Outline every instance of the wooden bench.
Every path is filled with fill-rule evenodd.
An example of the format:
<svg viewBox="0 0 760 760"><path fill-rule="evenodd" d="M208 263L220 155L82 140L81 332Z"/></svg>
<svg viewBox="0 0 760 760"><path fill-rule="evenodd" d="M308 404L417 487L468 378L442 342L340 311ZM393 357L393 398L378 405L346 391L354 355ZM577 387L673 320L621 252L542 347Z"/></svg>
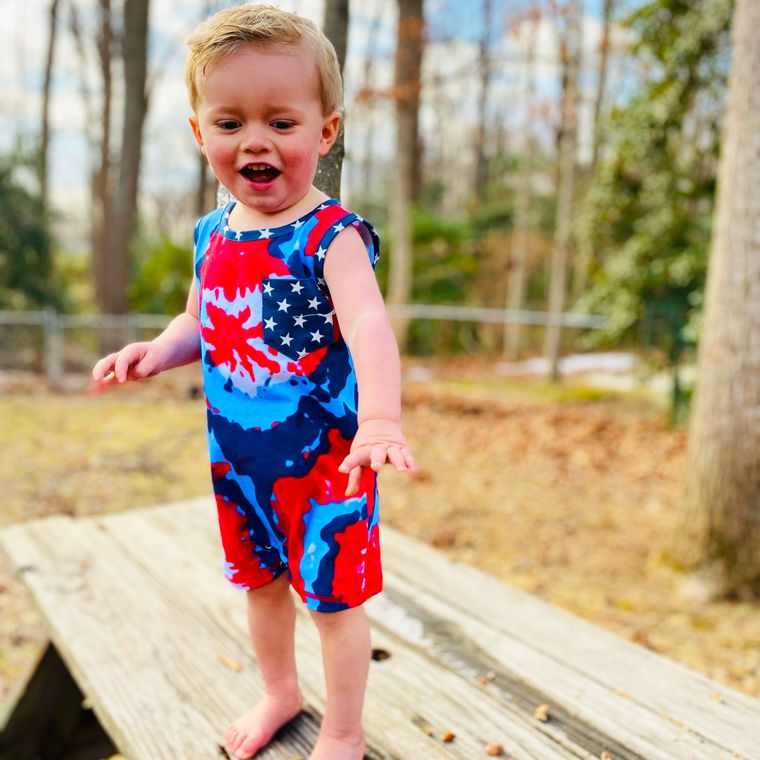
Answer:
<svg viewBox="0 0 760 760"><path fill-rule="evenodd" d="M549 760L573 758L654 759L760 758L760 702L500 582L386 526L381 528L385 590L367 603L374 646L365 705L368 758L407 760L487 758L486 745L499 744L508 758ZM48 624L51 646L5 712L0 757L6 760L28 760L33 757L101 758L116 750L131 760L201 760L226 757L220 741L228 721L262 693L246 630L243 595L223 580L214 504L204 499L86 519L54 517L10 527L0 534L0 542L32 592ZM298 601L297 645L299 672L306 701L303 713L285 727L256 758L289 760L310 755L325 703L318 632ZM534 715L539 705L549 705L548 721ZM93 712L105 733L95 737ZM449 743L441 739L446 731L455 734ZM59 748L44 755L44 746Z"/></svg>

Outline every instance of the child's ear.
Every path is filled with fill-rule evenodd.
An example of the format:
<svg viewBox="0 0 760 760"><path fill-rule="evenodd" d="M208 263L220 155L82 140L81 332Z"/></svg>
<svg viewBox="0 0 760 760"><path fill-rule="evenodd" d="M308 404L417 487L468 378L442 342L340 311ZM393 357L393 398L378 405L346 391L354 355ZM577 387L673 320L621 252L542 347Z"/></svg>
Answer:
<svg viewBox="0 0 760 760"><path fill-rule="evenodd" d="M320 143L319 154L323 156L327 154L337 138L340 124L340 115L336 112L324 118Z"/></svg>
<svg viewBox="0 0 760 760"><path fill-rule="evenodd" d="M205 148L203 140L197 120L193 115L189 119L189 123L193 132L195 138L200 148L202 155L206 156Z"/></svg>

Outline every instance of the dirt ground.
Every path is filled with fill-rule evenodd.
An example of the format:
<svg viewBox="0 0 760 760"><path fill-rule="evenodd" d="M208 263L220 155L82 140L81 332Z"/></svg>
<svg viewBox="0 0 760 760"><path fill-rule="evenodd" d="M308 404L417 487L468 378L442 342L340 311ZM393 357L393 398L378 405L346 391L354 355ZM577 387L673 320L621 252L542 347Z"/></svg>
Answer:
<svg viewBox="0 0 760 760"><path fill-rule="evenodd" d="M665 410L648 398L589 389L576 381L553 387L530 378L500 377L492 363L469 360L405 362L404 425L420 471L413 479L387 468L381 475L381 521L436 546L455 559L466 562L636 642L679 661L747 694L760 698L760 606L742 602L695 602L679 593L683 579L661 559L674 527L684 468L686 431L667 429ZM160 503L210 493L205 445L203 400L191 391L197 375L190 369L97 397L86 395L82 380L72 379L70 391L53 393L42 382L6 374L0 377L0 442L5 455L0 462L0 480L3 496L0 526L57 513L86 515ZM6 559L0 555L0 700L24 671L45 636L42 621Z"/></svg>

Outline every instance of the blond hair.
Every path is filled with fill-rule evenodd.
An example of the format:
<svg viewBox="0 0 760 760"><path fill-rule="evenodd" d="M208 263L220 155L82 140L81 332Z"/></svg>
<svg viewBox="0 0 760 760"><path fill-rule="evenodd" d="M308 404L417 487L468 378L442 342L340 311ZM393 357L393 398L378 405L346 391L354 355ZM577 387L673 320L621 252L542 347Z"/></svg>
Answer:
<svg viewBox="0 0 760 760"><path fill-rule="evenodd" d="M231 54L245 44L253 44L263 47L297 45L303 44L315 63L319 82L319 90L323 116L340 110L342 102L342 82L339 64L333 45L320 29L310 20L268 5L240 5L222 10L198 26L187 42L190 49L185 71L191 107L197 110L200 80L209 68L222 57Z"/></svg>

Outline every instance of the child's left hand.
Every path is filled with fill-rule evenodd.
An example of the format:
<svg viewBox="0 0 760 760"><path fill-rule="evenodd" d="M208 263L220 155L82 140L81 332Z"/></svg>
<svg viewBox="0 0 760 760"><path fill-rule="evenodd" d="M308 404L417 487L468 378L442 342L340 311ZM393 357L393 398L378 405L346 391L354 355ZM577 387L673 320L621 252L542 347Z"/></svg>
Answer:
<svg viewBox="0 0 760 760"><path fill-rule="evenodd" d="M415 463L399 423L393 420L371 419L360 424L349 453L338 468L340 472L349 473L349 477L345 495L350 496L357 491L361 476L362 466L369 466L377 473L387 461L398 471L416 471Z"/></svg>

